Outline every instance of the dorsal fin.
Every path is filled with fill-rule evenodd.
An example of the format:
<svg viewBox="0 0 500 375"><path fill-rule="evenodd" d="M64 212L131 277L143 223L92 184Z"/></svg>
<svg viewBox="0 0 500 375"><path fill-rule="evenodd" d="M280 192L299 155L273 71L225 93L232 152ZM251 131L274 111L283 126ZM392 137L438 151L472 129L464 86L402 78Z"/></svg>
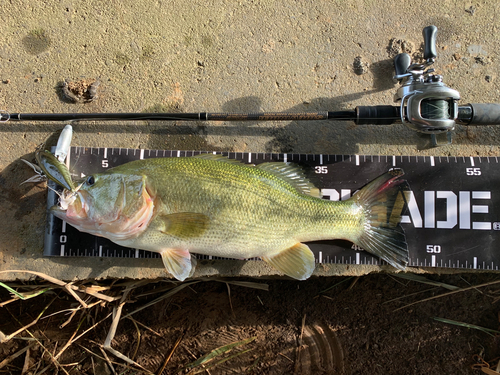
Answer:
<svg viewBox="0 0 500 375"><path fill-rule="evenodd" d="M305 176L303 169L299 166L290 163L278 162L269 162L257 165L256 168L258 168L276 176L284 180L290 184L301 193L309 195L317 198L321 198L321 191L313 185Z"/></svg>
<svg viewBox="0 0 500 375"><path fill-rule="evenodd" d="M229 158L219 154L206 153L193 156L196 158L211 160L233 164L245 165L251 167L255 167L280 178L288 183L301 193L315 197L321 198L321 193L319 189L305 177L303 169L301 167L291 163L277 162L268 162L256 165L252 164L246 164L242 161Z"/></svg>
<svg viewBox="0 0 500 375"><path fill-rule="evenodd" d="M226 156L218 154L208 153L198 154L192 157L196 158L210 160L211 160L228 163L233 164L237 164L244 165L244 163L240 160L230 159ZM253 164L251 164L247 166L253 166Z"/></svg>

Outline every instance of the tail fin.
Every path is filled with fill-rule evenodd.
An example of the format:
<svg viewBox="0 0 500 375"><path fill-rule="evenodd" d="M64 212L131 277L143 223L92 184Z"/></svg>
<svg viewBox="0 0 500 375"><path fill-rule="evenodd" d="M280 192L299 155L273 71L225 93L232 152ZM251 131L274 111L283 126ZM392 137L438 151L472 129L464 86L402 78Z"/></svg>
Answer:
<svg viewBox="0 0 500 375"><path fill-rule="evenodd" d="M404 231L399 225L404 202L403 194L399 194L403 187L409 188L406 181L399 179L404 173L402 169L391 169L386 173L375 179L363 188L351 198L364 208L367 224L363 233L358 240L357 244L369 252L380 257L394 267L399 269L404 270L409 261L408 248Z"/></svg>

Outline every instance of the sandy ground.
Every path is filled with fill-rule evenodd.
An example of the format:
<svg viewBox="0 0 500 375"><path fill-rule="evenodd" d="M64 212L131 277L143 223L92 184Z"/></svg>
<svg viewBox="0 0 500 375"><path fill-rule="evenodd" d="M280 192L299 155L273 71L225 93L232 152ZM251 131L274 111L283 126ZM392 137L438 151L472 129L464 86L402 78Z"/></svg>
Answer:
<svg viewBox="0 0 500 375"><path fill-rule="evenodd" d="M147 3L132 1L85 2L81 1L5 2L0 6L0 108L12 113L181 111L185 112L342 110L361 105L391 104L395 90L391 58L401 45L415 56L421 52L422 28L430 24L438 26L437 61L436 68L448 85L461 93L463 102L497 102L500 96L498 75L498 11L496 2L440 1L417 1L406 7L399 3L363 1L270 1L160 1ZM342 154L431 155L499 155L500 129L493 127L457 128L452 145L433 149L426 148L427 139L401 125L383 126L358 126L344 122L294 122L255 123L148 123L144 122L74 123L76 146ZM63 278L110 277L159 277L162 271L159 263L104 262L97 265L94 260L62 261L57 263L41 258L45 210L45 191L37 187L19 184L32 174L18 158L32 159L36 146L48 139L53 142L64 125L59 123L26 123L6 122L0 127L0 208L4 223L0 228L2 268L25 268L52 272ZM98 97L91 102L74 103L61 93L61 82L99 79ZM266 273L270 270L253 264L243 273L249 275ZM364 75L355 69L358 55L366 68Z"/></svg>

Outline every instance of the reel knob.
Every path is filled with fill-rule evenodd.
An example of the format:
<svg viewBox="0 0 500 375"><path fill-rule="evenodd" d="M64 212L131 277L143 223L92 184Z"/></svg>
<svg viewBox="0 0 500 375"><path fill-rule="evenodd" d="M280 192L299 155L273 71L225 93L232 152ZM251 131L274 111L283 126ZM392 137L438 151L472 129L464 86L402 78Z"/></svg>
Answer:
<svg viewBox="0 0 500 375"><path fill-rule="evenodd" d="M424 47L424 59L429 60L429 59L433 59L437 57L436 47L437 27L432 25L433 26L428 26L423 29Z"/></svg>
<svg viewBox="0 0 500 375"><path fill-rule="evenodd" d="M403 78L398 78L407 73L407 69L410 67L411 63L411 56L405 53L400 53L394 57L395 78L399 80L400 84L402 79Z"/></svg>

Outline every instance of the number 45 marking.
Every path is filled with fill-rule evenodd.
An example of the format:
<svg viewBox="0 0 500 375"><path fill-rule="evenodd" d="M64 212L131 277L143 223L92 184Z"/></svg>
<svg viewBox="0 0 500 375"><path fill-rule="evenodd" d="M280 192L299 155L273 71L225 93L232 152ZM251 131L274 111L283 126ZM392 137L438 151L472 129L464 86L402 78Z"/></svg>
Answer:
<svg viewBox="0 0 500 375"><path fill-rule="evenodd" d="M480 168L476 167L477 168L466 168L466 175L473 176L477 176L481 175L481 171Z"/></svg>

